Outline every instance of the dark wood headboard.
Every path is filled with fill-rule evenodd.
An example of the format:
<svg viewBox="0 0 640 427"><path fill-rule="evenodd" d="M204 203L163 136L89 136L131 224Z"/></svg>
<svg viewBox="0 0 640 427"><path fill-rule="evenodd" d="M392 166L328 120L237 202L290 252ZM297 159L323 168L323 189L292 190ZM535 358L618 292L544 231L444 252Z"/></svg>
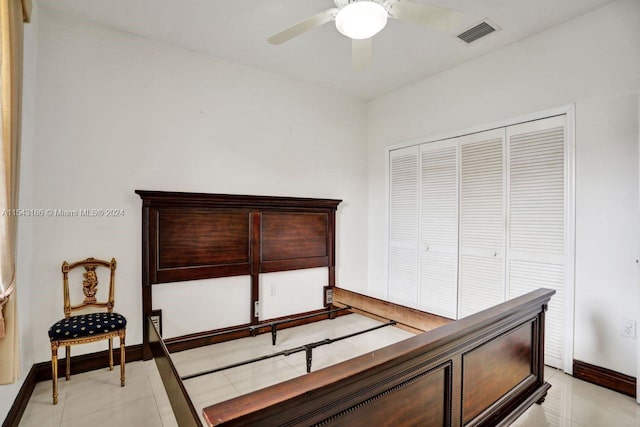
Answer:
<svg viewBox="0 0 640 427"><path fill-rule="evenodd" d="M190 193L135 190L142 200L142 276L143 322L153 313L151 286L163 283L244 275L251 276L251 301L247 304L252 324L257 324L254 302L259 299L259 274L264 273L318 267L328 267L328 286L335 287L335 213L341 200L305 198ZM143 356L146 361L151 358L147 328L143 328Z"/></svg>

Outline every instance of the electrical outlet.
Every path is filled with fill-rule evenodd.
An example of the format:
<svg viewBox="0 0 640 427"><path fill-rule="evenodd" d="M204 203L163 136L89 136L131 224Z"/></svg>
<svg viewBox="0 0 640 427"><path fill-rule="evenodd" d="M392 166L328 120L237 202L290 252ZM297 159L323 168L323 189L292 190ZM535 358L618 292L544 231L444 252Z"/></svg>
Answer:
<svg viewBox="0 0 640 427"><path fill-rule="evenodd" d="M636 323L634 320L626 319L622 319L621 326L621 335L625 337L631 338L635 338L636 336Z"/></svg>
<svg viewBox="0 0 640 427"><path fill-rule="evenodd" d="M269 295L272 296L276 296L277 292L277 286L275 282L271 282L269 285Z"/></svg>

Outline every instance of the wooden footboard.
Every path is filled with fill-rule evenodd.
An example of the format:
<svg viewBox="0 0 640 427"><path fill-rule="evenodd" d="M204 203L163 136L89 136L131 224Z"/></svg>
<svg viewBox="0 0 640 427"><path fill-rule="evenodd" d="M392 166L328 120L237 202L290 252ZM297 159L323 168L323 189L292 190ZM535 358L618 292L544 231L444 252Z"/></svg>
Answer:
<svg viewBox="0 0 640 427"><path fill-rule="evenodd" d="M242 426L395 426L481 426L508 425L535 402L543 400L550 385L543 379L544 331L544 318L547 305L555 290L540 289L476 314L421 334L401 342L338 364L204 409L204 416L211 426L225 425Z"/></svg>

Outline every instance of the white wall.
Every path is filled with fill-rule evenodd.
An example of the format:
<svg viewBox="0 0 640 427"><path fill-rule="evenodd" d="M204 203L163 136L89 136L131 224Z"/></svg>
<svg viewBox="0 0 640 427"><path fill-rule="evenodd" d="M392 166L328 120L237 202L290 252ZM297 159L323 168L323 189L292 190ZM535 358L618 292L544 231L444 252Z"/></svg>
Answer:
<svg viewBox="0 0 640 427"><path fill-rule="evenodd" d="M260 274L260 320L265 320L288 316L324 308L324 286L328 286L328 271L327 267L267 273ZM289 303L291 296L295 296L301 301L294 310Z"/></svg>
<svg viewBox="0 0 640 427"><path fill-rule="evenodd" d="M243 276L228 277L168 283L152 287L152 297L153 309L162 309L162 335L164 339L200 332L251 323L251 278L247 275ZM324 296L323 289L328 283L328 269L324 267L260 274L259 298L260 304L258 312L259 320L267 320L325 308L323 301Z"/></svg>
<svg viewBox="0 0 640 427"><path fill-rule="evenodd" d="M162 335L164 339L195 333L250 323L251 293L251 276L236 276L231 277L197 280L184 282L168 283L153 287L152 292L153 309L162 309Z"/></svg>
<svg viewBox="0 0 640 427"><path fill-rule="evenodd" d="M620 336L621 319L640 320L636 317L638 275L636 261L638 257L638 114L637 94L585 101L578 104L576 110L577 127L576 140L576 235L575 358L635 376L636 356L636 340Z"/></svg>
<svg viewBox="0 0 640 427"><path fill-rule="evenodd" d="M575 358L631 375L636 375L636 350L633 340L620 337L620 317L635 318L637 295L637 273L634 262L637 256L637 220L638 194L637 135L628 129L637 128L638 115L629 110L631 96L640 89L640 1L622 0L473 61L375 100L369 104L369 294L378 297L385 296L385 147L411 140L429 140L431 136L488 124L574 103L576 107L576 207L576 235L579 246L576 251L576 315ZM607 205L588 203L604 193L603 185L607 186ZM593 232L604 223L612 230L610 234ZM592 149L605 154L599 159L593 157ZM588 184L594 180L604 183L594 187ZM606 122L612 115L617 117L615 122ZM617 130L622 121L625 130Z"/></svg>
<svg viewBox="0 0 640 427"><path fill-rule="evenodd" d="M141 203L134 189L334 198L345 200L338 208L337 263L337 284L357 291L366 289L367 210L366 127L366 104L323 89L109 29L44 10L40 17L37 92L38 119L33 170L34 206L42 209L124 208L125 216L111 218L79 217L51 217L34 220L33 263L33 283L38 283L38 294L33 299L33 347L36 362L49 359L49 346L46 336L47 326L62 315L61 262L91 256L118 259L116 310L129 319L127 344L141 343ZM89 345L75 350L76 354L103 349Z"/></svg>

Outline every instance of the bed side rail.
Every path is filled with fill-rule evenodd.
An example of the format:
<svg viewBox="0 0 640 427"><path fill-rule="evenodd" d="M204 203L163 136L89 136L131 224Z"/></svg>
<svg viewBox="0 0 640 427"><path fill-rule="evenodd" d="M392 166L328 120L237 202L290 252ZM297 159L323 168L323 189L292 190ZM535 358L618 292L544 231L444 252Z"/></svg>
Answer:
<svg viewBox="0 0 640 427"><path fill-rule="evenodd" d="M202 427L203 425L182 381L170 357L170 355L159 333L151 319L147 317L147 324L150 347L155 362L171 404L172 409L177 422L180 427Z"/></svg>

